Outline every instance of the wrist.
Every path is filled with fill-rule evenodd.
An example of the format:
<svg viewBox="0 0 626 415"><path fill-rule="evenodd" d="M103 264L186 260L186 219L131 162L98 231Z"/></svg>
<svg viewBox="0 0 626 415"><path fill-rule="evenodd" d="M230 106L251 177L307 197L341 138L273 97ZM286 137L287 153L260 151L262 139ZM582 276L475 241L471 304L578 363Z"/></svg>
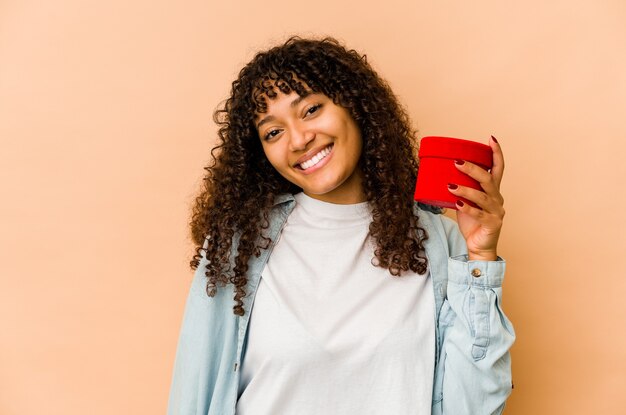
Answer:
<svg viewBox="0 0 626 415"><path fill-rule="evenodd" d="M490 251L486 252L479 252L481 253L468 252L468 260L471 261L496 261L498 257L496 252L494 251Z"/></svg>

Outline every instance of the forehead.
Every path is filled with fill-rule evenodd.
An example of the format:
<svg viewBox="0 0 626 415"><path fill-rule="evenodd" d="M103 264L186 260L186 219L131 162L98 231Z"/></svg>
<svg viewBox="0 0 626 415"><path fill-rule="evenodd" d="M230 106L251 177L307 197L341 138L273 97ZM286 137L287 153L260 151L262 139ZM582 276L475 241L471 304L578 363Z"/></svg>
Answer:
<svg viewBox="0 0 626 415"><path fill-rule="evenodd" d="M314 91L307 91L303 94L299 94L295 91L291 91L288 93L278 92L276 95L270 96L264 94L260 97L265 105L262 109L257 106L255 113L255 118L259 118L268 113L269 108L278 104L281 103L281 105L289 103L291 107L294 107L307 97L311 95L315 95Z"/></svg>
<svg viewBox="0 0 626 415"><path fill-rule="evenodd" d="M289 83L282 78L278 77L274 74L273 76L267 75L257 81L255 86L252 89L252 99L255 104L255 108L254 113L256 118L267 112L267 110L271 103L288 95L297 96L306 96L313 92L313 88L309 87L309 85L294 74L290 74L291 79Z"/></svg>

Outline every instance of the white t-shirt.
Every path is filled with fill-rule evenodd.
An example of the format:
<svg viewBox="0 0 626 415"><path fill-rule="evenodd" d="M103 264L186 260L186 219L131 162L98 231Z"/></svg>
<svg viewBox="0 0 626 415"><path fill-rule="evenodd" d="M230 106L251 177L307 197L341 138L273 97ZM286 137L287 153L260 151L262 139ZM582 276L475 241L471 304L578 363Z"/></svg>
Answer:
<svg viewBox="0 0 626 415"><path fill-rule="evenodd" d="M401 277L394 277L385 269L372 265L374 243L369 236L371 213L368 202L346 205L334 204L317 200L301 193L295 194L296 206L289 216L262 274L250 317L246 352L242 361L236 414L241 415L307 415L430 414L434 371L435 340L434 297L430 276L407 272Z"/></svg>

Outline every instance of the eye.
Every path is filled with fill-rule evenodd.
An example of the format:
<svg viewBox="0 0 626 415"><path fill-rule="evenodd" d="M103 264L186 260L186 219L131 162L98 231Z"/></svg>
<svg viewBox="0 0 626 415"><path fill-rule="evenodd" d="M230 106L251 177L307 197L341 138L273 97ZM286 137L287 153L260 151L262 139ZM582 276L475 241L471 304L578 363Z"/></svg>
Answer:
<svg viewBox="0 0 626 415"><path fill-rule="evenodd" d="M307 110L305 115L311 114L316 112L321 106L322 108L322 104L318 104L311 107Z"/></svg>
<svg viewBox="0 0 626 415"><path fill-rule="evenodd" d="M267 140L277 135L273 133L277 133L281 131L277 129L269 131L264 137L264 140Z"/></svg>

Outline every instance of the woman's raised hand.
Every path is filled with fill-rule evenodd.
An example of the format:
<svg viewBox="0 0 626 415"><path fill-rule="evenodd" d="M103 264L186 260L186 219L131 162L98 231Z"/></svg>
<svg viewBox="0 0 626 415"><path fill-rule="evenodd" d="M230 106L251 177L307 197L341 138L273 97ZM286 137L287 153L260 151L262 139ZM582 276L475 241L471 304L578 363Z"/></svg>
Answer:
<svg viewBox="0 0 626 415"><path fill-rule="evenodd" d="M458 199L457 203L457 222L461 232L466 241L469 260L483 260L492 261L497 259L497 245L505 213L503 205L504 200L500 192L500 186L504 169L504 157L500 146L496 139L492 136L489 144L493 152L493 167L488 171L475 164L461 160L455 160L455 166L461 171L479 182L483 190L481 191L452 183L448 185L449 191L453 194L475 203L479 208L472 207Z"/></svg>

